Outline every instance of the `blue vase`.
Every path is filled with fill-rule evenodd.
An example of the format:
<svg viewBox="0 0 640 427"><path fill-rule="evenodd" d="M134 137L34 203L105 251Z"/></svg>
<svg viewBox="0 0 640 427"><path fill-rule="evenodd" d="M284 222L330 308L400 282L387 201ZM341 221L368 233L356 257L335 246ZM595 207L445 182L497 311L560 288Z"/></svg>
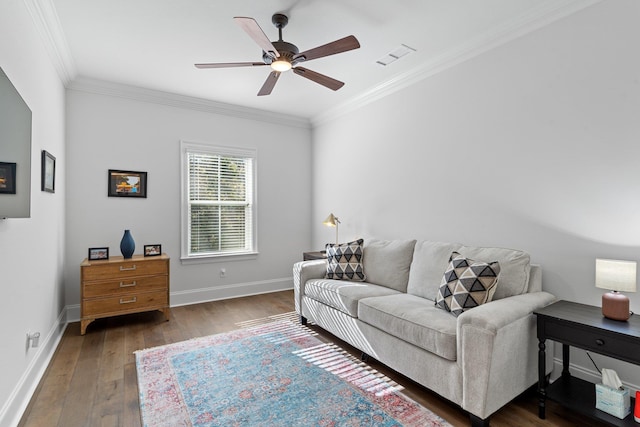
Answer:
<svg viewBox="0 0 640 427"><path fill-rule="evenodd" d="M122 239L120 243L120 249L123 256L126 259L132 258L132 256L135 250L135 243L133 238L129 230L125 230Z"/></svg>

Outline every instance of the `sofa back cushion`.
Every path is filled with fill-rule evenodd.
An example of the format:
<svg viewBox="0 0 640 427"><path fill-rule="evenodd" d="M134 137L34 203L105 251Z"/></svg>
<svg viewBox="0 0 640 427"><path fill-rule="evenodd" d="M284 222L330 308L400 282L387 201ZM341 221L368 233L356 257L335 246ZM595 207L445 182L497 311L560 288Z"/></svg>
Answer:
<svg viewBox="0 0 640 427"><path fill-rule="evenodd" d="M370 239L364 245L363 264L366 275L367 282L391 288L402 292L406 292L410 269L416 240L394 240L390 241L374 239Z"/></svg>
<svg viewBox="0 0 640 427"><path fill-rule="evenodd" d="M489 262L498 261L500 265L501 269L493 300L496 300L511 296L527 293L530 273L530 258L529 254L523 251L503 248L490 248L462 246L457 251L462 255L469 258L480 261Z"/></svg>
<svg viewBox="0 0 640 427"><path fill-rule="evenodd" d="M415 244L413 260L410 271L407 289L407 293L429 299L435 301L442 279L444 273L447 268L452 252L457 251L461 246L460 244L428 241L420 241Z"/></svg>

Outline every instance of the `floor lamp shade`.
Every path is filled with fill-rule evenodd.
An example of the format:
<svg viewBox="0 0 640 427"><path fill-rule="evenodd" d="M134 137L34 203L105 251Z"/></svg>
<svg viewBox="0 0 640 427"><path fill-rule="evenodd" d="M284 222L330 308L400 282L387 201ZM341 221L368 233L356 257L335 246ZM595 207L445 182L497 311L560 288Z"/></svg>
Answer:
<svg viewBox="0 0 640 427"><path fill-rule="evenodd" d="M620 292L636 292L636 262L632 261L627 261L603 259L596 259L596 287L611 291L602 295L602 312L605 317L615 320L626 321L630 315L628 297Z"/></svg>

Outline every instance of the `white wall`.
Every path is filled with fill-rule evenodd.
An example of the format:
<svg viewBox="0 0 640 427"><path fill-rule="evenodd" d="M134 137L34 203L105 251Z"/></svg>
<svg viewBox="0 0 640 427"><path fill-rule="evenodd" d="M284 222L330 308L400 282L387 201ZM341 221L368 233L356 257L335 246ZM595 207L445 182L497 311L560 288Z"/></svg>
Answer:
<svg viewBox="0 0 640 427"><path fill-rule="evenodd" d="M560 298L599 306L602 291L594 288L594 261L598 257L640 261L640 57L636 52L640 35L640 1L606 1L468 61L318 128L313 132L313 239L316 249L333 240L333 231L319 225L330 211L341 218L341 241L357 237L410 238L460 242L472 245L512 247L526 250L543 268L543 287ZM640 385L640 369L594 355L600 366L617 368L624 382ZM572 358L590 372L594 370L582 351L573 351ZM631 296L632 311L640 312L640 295Z"/></svg>
<svg viewBox="0 0 640 427"><path fill-rule="evenodd" d="M60 323L64 323L64 297L63 274L65 231L64 217L65 177L66 162L64 140L64 88L52 64L23 2L19 0L3 0L0 4L0 65L32 111L31 192L31 218L0 220L0 287L4 296L0 300L0 379L0 425L7 426L16 423L35 386L50 354L62 331ZM41 192L40 187L41 168L40 153L44 149L56 156L56 194ZM26 350L26 332L41 332L40 347Z"/></svg>
<svg viewBox="0 0 640 427"><path fill-rule="evenodd" d="M87 256L87 248L109 246L112 255L120 255L119 244L124 229L130 229L136 243L136 253L142 253L143 245L158 243L171 258L171 305L177 305L263 292L292 287L292 265L311 247L310 218L310 131L308 126L291 126L241 118L77 90L69 90L67 94L68 157L67 228L66 302L70 307L70 318L78 318L80 275L79 263ZM258 257L254 260L183 265L180 261L180 140L258 149ZM148 172L148 197L144 199L107 198L107 169L118 169ZM219 273L224 266L227 278L221 279Z"/></svg>

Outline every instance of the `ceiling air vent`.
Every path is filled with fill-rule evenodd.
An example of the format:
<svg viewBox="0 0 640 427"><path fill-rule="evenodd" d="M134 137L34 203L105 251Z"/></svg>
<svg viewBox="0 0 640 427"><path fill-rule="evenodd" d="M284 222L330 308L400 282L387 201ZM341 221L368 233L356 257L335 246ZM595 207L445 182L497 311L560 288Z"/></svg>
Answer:
<svg viewBox="0 0 640 427"><path fill-rule="evenodd" d="M377 64L384 66L390 65L390 64L407 55L412 52L417 50L405 44L401 44L401 45L393 50L387 54L382 58L376 61Z"/></svg>

